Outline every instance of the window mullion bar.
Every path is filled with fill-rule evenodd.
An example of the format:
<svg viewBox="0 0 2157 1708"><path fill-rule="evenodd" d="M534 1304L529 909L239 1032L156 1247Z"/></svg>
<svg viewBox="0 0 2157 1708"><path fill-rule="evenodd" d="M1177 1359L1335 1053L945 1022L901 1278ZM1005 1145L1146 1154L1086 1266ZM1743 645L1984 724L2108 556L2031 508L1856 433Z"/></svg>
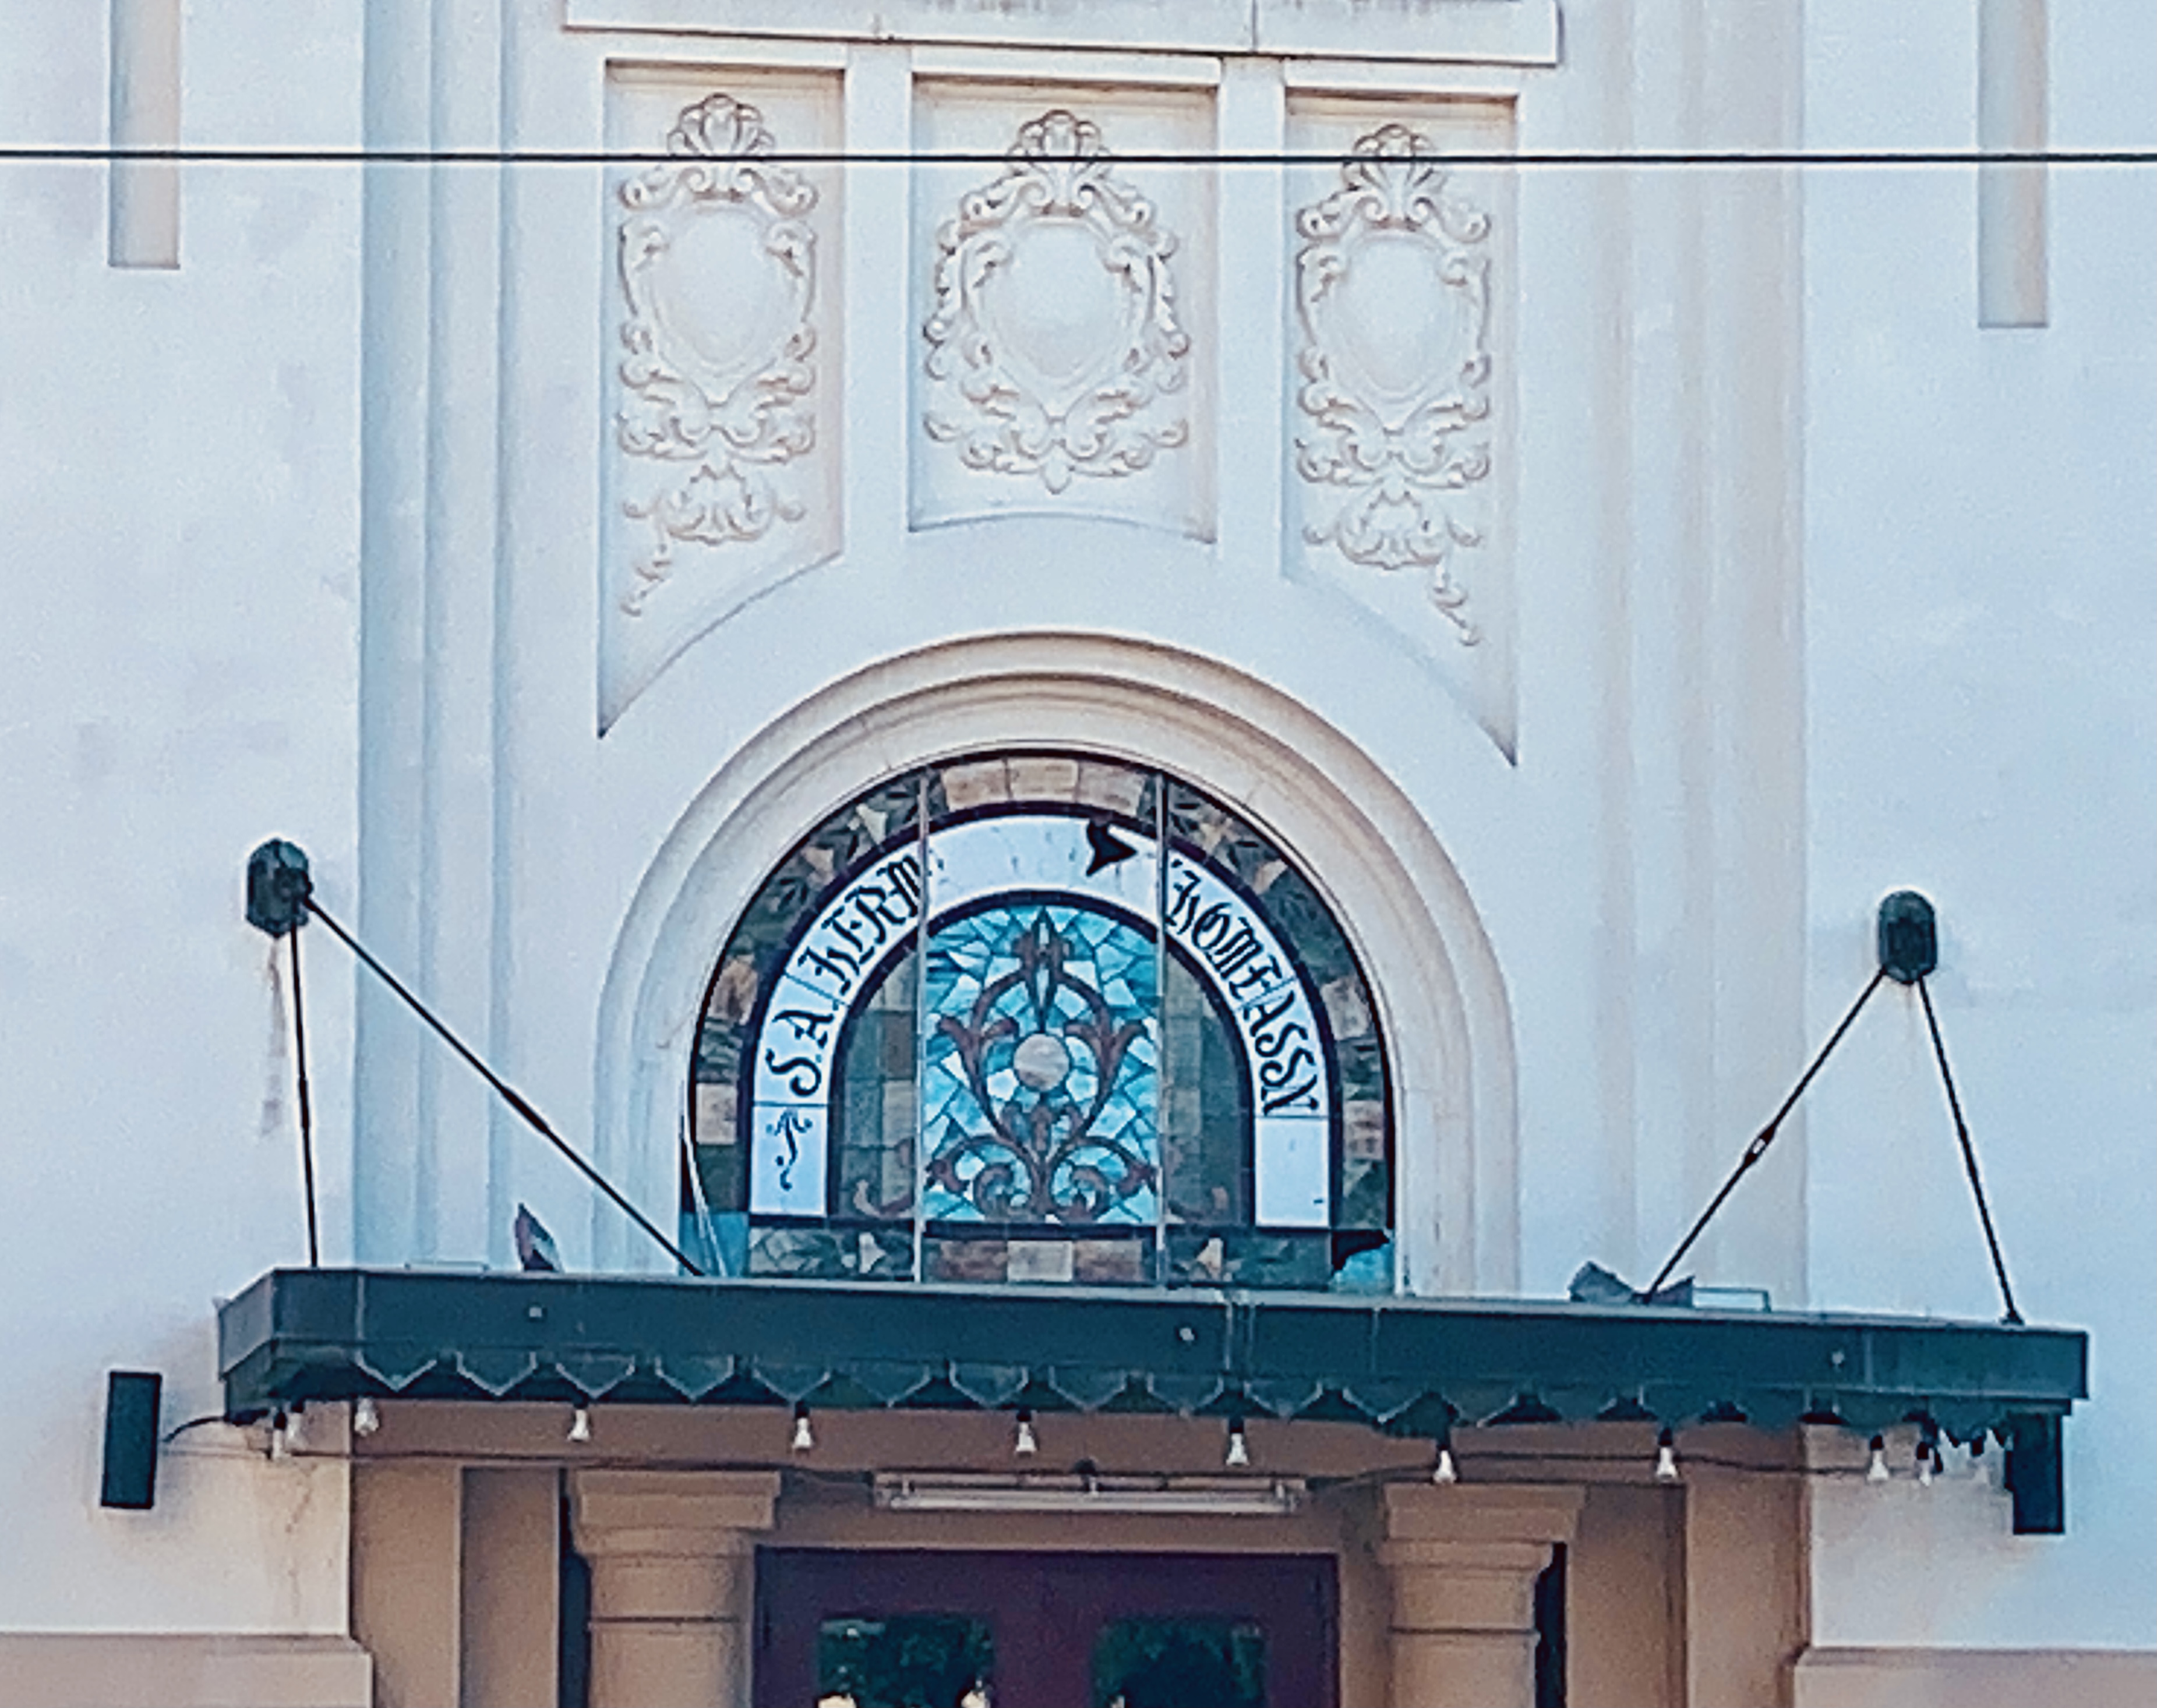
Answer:
<svg viewBox="0 0 2157 1708"><path fill-rule="evenodd" d="M929 768L923 768L917 779L917 835L922 899L916 925L917 939L914 972L914 1027L915 1048L914 1090L914 1181L912 1211L913 1280L918 1284L925 1279L925 1201L929 1141L926 1128L926 995L929 929L934 902L929 834Z"/></svg>
<svg viewBox="0 0 2157 1708"><path fill-rule="evenodd" d="M1153 1018L1156 1066L1155 1133L1158 1162L1153 1284L1162 1285L1167 1281L1166 1232L1168 1212L1170 1149L1168 1124L1171 1099L1168 968L1166 929L1168 778L1158 769L1152 773L1155 786L1156 985Z"/></svg>

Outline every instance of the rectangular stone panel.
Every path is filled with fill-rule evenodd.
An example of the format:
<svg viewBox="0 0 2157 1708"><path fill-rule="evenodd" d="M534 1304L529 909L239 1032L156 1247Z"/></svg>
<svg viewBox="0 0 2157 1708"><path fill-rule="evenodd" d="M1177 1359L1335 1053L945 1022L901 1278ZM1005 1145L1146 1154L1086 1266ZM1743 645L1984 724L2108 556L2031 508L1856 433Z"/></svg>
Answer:
<svg viewBox="0 0 2157 1708"><path fill-rule="evenodd" d="M573 27L678 30L768 36L870 39L1041 48L1135 48L1212 54L1254 52L1541 64L1556 64L1559 48L1557 0L894 0L872 8L852 0L567 0L567 19Z"/></svg>

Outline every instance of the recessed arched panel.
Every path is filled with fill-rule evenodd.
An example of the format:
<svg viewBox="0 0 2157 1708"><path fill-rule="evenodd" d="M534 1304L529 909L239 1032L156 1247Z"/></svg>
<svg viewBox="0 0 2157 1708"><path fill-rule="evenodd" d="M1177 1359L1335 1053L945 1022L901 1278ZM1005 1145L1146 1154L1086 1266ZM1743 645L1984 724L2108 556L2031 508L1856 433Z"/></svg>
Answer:
<svg viewBox="0 0 2157 1708"><path fill-rule="evenodd" d="M767 879L801 857L804 881L824 882L808 830L846 802L898 811L875 792L950 755L1004 749L1079 754L1182 778L1285 851L1364 970L1387 1055L1396 1282L1408 1293L1493 1293L1518 1288L1519 1232L1513 1040L1504 981L1476 908L1425 811L1357 744L1300 699L1214 658L1109 635L1046 631L973 637L898 654L830 683L759 729L720 765L656 846L625 914L601 1001L595 1096L595 1159L654 1217L675 1209L683 1178L684 1093L703 1072L696 1061L705 1005L730 975L713 964L738 928L755 918ZM593 1216L592 1252L600 1268L651 1267L611 1212ZM1205 997L1173 956L1163 1001L1171 1012ZM1465 769L1484 756L1465 739L1448 752ZM700 1129L722 1093L703 1093ZM885 988L902 1009L910 1002L901 980ZM848 1050L873 1047L859 1026Z"/></svg>
<svg viewBox="0 0 2157 1708"><path fill-rule="evenodd" d="M1373 992L1339 922L1286 850L1217 799L1166 771L1084 751L976 753L911 769L866 790L813 828L759 885L717 959L698 1023L683 1235L716 1268L738 1273L903 1279L1372 1288L1393 1285L1391 1091Z"/></svg>

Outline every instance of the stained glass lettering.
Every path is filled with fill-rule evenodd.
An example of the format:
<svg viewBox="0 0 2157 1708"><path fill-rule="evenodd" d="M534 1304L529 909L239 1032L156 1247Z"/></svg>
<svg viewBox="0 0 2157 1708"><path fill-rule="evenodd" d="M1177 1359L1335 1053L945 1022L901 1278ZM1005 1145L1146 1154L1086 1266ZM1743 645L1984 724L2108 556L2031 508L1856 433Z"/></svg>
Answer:
<svg viewBox="0 0 2157 1708"><path fill-rule="evenodd" d="M713 974L694 1057L692 1172L684 1185L683 1236L727 1272L911 1280L1089 1284L1385 1288L1392 1285L1391 1098L1376 1001L1340 923L1286 854L1235 812L1178 779L1089 754L1013 754L969 757L897 777L827 819L754 896Z"/></svg>

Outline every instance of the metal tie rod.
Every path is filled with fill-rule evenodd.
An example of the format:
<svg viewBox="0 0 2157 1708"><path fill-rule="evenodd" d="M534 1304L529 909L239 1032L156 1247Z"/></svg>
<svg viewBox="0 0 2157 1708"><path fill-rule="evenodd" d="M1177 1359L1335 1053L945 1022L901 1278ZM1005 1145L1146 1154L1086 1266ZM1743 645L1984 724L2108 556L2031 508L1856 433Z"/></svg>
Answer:
<svg viewBox="0 0 2157 1708"><path fill-rule="evenodd" d="M291 936L296 947L296 933L310 917L320 920L363 964L376 975L529 1125L677 1263L692 1275L703 1276L703 1270L556 1130L533 1106L474 1052L403 982L315 899L306 854L292 843L274 840L258 847L249 861L247 913L250 922L271 936Z"/></svg>

